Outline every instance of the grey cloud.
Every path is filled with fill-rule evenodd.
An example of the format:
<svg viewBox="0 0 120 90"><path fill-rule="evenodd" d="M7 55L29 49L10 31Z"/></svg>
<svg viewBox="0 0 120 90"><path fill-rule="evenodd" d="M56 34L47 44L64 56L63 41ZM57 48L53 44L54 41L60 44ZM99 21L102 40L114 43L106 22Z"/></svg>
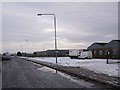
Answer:
<svg viewBox="0 0 120 90"><path fill-rule="evenodd" d="M118 9L117 3L113 3L106 2L108 3L100 2L93 2L81 3L83 2L77 3L46 3L38 2L40 3L35 3L31 2L33 3L3 3L3 11L2 15L3 15L2 21L3 29L3 41L6 42L21 42L26 39L32 40L30 41L34 43L37 42L42 42L44 41L49 42L53 42L54 38L54 31L50 32L51 29L53 29L53 17L51 16L43 16L39 17L38 18L37 13L55 13L57 20L57 36L62 40L67 39L71 44L76 43L85 42L90 44L90 43L98 41L109 41L113 39L117 39L118 35L118 25L117 21L118 17L117 7ZM63 42L61 48L63 47L64 49L64 45ZM79 48L79 45L75 47Z"/></svg>

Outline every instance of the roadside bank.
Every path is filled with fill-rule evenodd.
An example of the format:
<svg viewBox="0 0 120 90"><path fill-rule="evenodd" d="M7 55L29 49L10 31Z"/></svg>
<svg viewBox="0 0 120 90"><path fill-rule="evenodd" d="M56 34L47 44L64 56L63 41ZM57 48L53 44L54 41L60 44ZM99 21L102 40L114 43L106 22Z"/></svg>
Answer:
<svg viewBox="0 0 120 90"><path fill-rule="evenodd" d="M52 68L66 73L80 78L84 78L86 80L90 80L99 82L110 86L115 88L119 88L120 87L118 81L119 83L120 78L116 77L108 76L105 74L99 74L89 70L79 67L74 67L64 66L48 62L33 60L24 59L38 64L39 64Z"/></svg>

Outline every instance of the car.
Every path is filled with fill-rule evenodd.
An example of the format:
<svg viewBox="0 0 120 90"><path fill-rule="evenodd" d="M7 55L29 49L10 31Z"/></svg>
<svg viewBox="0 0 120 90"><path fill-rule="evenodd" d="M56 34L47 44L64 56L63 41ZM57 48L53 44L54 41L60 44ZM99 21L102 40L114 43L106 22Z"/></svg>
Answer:
<svg viewBox="0 0 120 90"><path fill-rule="evenodd" d="M2 56L2 61L6 60L10 60L11 58L9 53L7 52L5 53L3 53Z"/></svg>

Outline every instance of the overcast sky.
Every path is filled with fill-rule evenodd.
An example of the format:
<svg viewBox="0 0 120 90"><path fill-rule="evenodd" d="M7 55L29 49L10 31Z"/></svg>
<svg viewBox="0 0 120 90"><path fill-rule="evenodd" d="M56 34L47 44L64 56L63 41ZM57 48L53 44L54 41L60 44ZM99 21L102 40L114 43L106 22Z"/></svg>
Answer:
<svg viewBox="0 0 120 90"><path fill-rule="evenodd" d="M37 51L50 49L54 49L54 27L53 16L37 16L38 13L53 13L56 15L57 23L57 41L58 49L72 49L77 48L81 49L86 48L90 45L95 42L108 42L114 39L118 39L118 3L116 2L74 2L76 3L70 2L63 3L61 2L43 2L45 3L39 2L22 2L16 2L18 3L10 2L5 2L3 3L2 4L2 37L3 43L2 41L3 47L3 51L16 52L20 50L32 52ZM29 45L29 50L28 48Z"/></svg>

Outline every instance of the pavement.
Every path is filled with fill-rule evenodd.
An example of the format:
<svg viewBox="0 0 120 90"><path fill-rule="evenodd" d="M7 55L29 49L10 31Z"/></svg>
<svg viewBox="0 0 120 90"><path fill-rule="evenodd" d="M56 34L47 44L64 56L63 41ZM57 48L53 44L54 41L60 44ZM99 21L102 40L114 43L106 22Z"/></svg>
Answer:
<svg viewBox="0 0 120 90"><path fill-rule="evenodd" d="M47 66L48 67L61 71L71 75L76 76L80 78L83 78L87 80L90 80L102 83L103 84L108 85L109 88L109 86L115 88L120 88L120 87L119 83L120 79L119 77L115 77L109 76L105 74L102 74L96 73L92 71L85 69L84 69L80 67L74 67L64 66L60 65L47 62L41 61L30 60L26 59L26 60L36 63Z"/></svg>

